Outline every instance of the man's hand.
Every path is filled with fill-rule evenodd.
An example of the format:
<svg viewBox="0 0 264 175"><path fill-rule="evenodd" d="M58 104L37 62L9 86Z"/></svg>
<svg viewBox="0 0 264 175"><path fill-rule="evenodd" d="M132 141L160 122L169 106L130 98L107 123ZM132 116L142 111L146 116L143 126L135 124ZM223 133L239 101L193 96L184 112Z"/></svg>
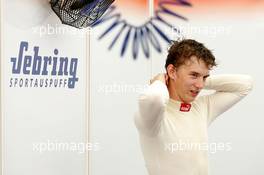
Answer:
<svg viewBox="0 0 264 175"><path fill-rule="evenodd" d="M168 85L168 80L169 78L167 74L165 73L161 73L159 74L158 74L155 76L150 80L150 84L151 84L155 81L158 80L162 82L167 85Z"/></svg>

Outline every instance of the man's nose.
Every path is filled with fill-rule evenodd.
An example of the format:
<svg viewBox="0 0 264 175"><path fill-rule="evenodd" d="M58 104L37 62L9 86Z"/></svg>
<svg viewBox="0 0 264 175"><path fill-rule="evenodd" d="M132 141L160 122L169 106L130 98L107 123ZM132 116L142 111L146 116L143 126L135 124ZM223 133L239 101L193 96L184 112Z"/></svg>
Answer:
<svg viewBox="0 0 264 175"><path fill-rule="evenodd" d="M203 79L198 79L196 83L195 84L196 88L202 89L204 87L205 81L204 83Z"/></svg>

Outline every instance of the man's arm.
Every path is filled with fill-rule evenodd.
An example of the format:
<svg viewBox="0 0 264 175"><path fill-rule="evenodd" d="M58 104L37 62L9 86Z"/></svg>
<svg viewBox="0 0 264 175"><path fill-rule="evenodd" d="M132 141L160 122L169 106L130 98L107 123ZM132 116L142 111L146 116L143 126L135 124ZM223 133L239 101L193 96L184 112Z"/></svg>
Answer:
<svg viewBox="0 0 264 175"><path fill-rule="evenodd" d="M208 125L219 115L221 114L230 108L244 97L251 91L253 84L252 78L250 76L246 75L216 75L218 76L213 76L208 78L206 82L205 89L215 90L216 92L210 95L204 97L208 106L208 116L207 121L208 119Z"/></svg>
<svg viewBox="0 0 264 175"><path fill-rule="evenodd" d="M160 122L162 119L162 114L164 111L166 101L169 97L168 90L166 85L167 79L167 75L163 74L159 74L153 78L150 82L151 83L148 87L139 97L138 103L139 105L139 111L138 113L135 117L135 122L137 127L140 131L147 132L150 134L154 134L157 130L159 127Z"/></svg>

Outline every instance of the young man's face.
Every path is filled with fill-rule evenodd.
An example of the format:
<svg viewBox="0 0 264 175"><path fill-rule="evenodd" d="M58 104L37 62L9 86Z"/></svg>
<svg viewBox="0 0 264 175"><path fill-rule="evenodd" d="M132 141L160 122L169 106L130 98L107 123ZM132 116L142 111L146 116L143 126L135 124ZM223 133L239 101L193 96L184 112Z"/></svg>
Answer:
<svg viewBox="0 0 264 175"><path fill-rule="evenodd" d="M174 96L177 100L188 103L192 102L197 96L201 90L204 86L206 78L209 76L209 69L206 65L203 60L198 60L196 56L192 56L186 63L176 68L176 77L174 81L172 81L172 88Z"/></svg>

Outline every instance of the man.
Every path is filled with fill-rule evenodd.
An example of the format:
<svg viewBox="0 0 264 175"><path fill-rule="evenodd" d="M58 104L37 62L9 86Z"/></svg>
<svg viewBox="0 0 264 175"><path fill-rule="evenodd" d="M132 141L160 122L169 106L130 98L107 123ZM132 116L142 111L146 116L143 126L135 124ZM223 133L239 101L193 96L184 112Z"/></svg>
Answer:
<svg viewBox="0 0 264 175"><path fill-rule="evenodd" d="M251 77L244 75L227 75L209 76L210 70L216 65L214 55L204 45L194 40L187 39L179 42L176 41L169 49L165 67L166 69L166 74L159 74L152 79L150 85L144 93L139 96L139 111L135 117L135 123L139 132L142 150L149 175L208 175L208 160L207 153L208 149L207 134L207 128L215 118L227 110L249 93L252 88L252 81ZM203 88L214 90L216 91L209 95L197 97Z"/></svg>

